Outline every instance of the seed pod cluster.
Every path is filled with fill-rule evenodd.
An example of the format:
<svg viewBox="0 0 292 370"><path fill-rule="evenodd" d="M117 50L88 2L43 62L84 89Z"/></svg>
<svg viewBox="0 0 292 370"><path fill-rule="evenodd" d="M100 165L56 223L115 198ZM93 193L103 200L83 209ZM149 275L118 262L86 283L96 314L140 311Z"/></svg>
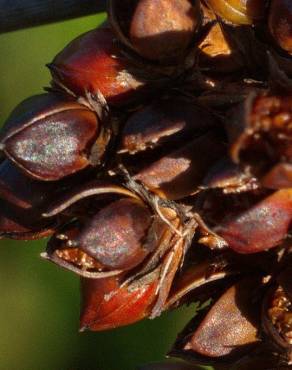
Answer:
<svg viewBox="0 0 292 370"><path fill-rule="evenodd" d="M28 239L51 236L42 258L81 276L81 302L80 330L100 331L130 324L147 317L155 318L165 311L186 303L211 301L181 332L169 355L200 364L214 364L234 369L292 369L292 249L290 236L292 216L292 83L291 28L292 8L289 0L264 1L208 0L108 0L109 23L80 36L68 45L48 65L52 76L51 87L44 93L25 100L11 113L0 133L0 238ZM160 369L184 368L166 364L157 365Z"/></svg>

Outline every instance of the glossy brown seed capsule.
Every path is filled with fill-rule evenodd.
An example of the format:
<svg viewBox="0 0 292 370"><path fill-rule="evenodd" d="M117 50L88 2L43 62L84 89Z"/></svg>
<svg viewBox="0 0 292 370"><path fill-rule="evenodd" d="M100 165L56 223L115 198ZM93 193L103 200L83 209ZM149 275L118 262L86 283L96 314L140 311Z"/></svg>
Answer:
<svg viewBox="0 0 292 370"><path fill-rule="evenodd" d="M202 319L202 314L193 320L181 335L170 354L188 360L202 361L203 363L224 362L232 362L237 358L247 353L258 343L259 309L251 303L259 283L256 279L244 280L230 287L211 307Z"/></svg>
<svg viewBox="0 0 292 370"><path fill-rule="evenodd" d="M268 23L270 32L274 39L277 45L285 51L292 55L292 5L290 0L272 0L269 11L269 16Z"/></svg>
<svg viewBox="0 0 292 370"><path fill-rule="evenodd" d="M164 156L139 172L135 175L135 179L142 182L148 188L166 198L176 200L190 195L196 192L205 174L206 168L214 163L220 156L224 155L225 147L214 131L205 134L176 150Z"/></svg>
<svg viewBox="0 0 292 370"><path fill-rule="evenodd" d="M158 282L157 275L155 272L146 277L128 284L122 284L123 279L120 277L112 277L105 279L81 279L81 292L82 298L80 320L80 331L88 330L98 331L111 329L134 323L148 316L154 303L156 296L156 290Z"/></svg>
<svg viewBox="0 0 292 370"><path fill-rule="evenodd" d="M73 207L78 207L79 202L81 210L87 197L93 197L92 206L87 206L83 213L76 214L78 221L70 224L59 230L48 244L47 253L43 257L84 277L95 278L116 275L123 271L132 269L138 265L152 252L158 248L167 228L166 224L161 222L158 217L154 216L140 198L130 191L118 186L97 181L78 188L73 191L50 208L44 217L48 219L67 212L73 217L75 212ZM128 196L111 203L106 202L99 204L106 195ZM157 266L161 257L165 252L164 250L155 263L151 264L151 269ZM170 242L170 236L165 243ZM167 244L166 249L171 248Z"/></svg>
<svg viewBox="0 0 292 370"><path fill-rule="evenodd" d="M89 207L82 215L76 218L80 221L68 225L58 231L48 244L47 252L41 256L84 277L96 279L120 275L127 269L129 278L134 279L138 276L145 276L157 269L159 276L159 280L156 292L157 298L151 312L151 318L160 315L163 310L176 274L183 260L184 254L187 250L197 227L196 221L191 219L184 224L173 209L156 202L157 198L151 200L151 195L144 197L144 192L139 193L143 188L133 181L128 186L135 188L136 195L130 190L111 184L96 182L75 190L72 194L53 206L44 216L50 218L63 213L67 208L70 213L71 206L75 206L77 202L83 201L88 197L108 194L125 195L130 198L131 202L127 199L116 202L111 205L99 206L101 212ZM95 245L91 239L92 235L100 244ZM151 214L145 204L151 207ZM126 247L126 252L119 244ZM96 259L98 255L102 262ZM92 226L87 228L87 223ZM122 229L123 224L127 229Z"/></svg>
<svg viewBox="0 0 292 370"><path fill-rule="evenodd" d="M292 214L292 189L279 190L251 207L245 211L238 214L215 228L216 232L228 243L229 247L238 253L255 253L269 249L277 246L286 238L290 227Z"/></svg>
<svg viewBox="0 0 292 370"><path fill-rule="evenodd" d="M92 215L64 230L60 231L50 243L48 251L49 256L53 254L60 259L73 265L80 265L80 275L82 271L96 269L100 271L124 270L128 270L133 268L140 264L151 251L156 247L156 243L147 239L152 222L151 212L140 202L133 199L122 199L111 203Z"/></svg>
<svg viewBox="0 0 292 370"><path fill-rule="evenodd" d="M174 146L177 141L189 140L193 136L197 136L205 132L218 124L216 118L210 112L195 104L193 100L190 100L177 96L169 98L160 99L132 114L127 121L122 132L120 151L133 154L160 146L170 144Z"/></svg>
<svg viewBox="0 0 292 370"><path fill-rule="evenodd" d="M84 34L69 43L54 59L48 66L52 74L54 84L60 87L64 87L78 96L85 96L87 92L97 95L101 93L109 104L121 104L126 103L137 97L144 84L142 80L134 76L130 62L121 54L116 44L112 31L107 28L102 29L95 29Z"/></svg>
<svg viewBox="0 0 292 370"><path fill-rule="evenodd" d="M265 13L265 8L266 0L206 0L206 2L213 11L224 20L231 23L235 25L249 25L263 18Z"/></svg>
<svg viewBox="0 0 292 370"><path fill-rule="evenodd" d="M126 45L133 49L139 54L144 57L151 60L164 60L169 61L174 60L183 55L192 42L196 31L200 23L200 15L199 2L195 0L141 0L137 1L133 0L122 1L112 0L109 3L109 13L112 25L118 36Z"/></svg>
<svg viewBox="0 0 292 370"><path fill-rule="evenodd" d="M70 99L59 95L43 94L28 99L21 103L12 113L8 119L1 134L1 148L7 157L11 160L26 174L38 180L51 181L58 180L93 165L97 165L103 154L107 143L107 139L99 119L95 113L84 106Z"/></svg>

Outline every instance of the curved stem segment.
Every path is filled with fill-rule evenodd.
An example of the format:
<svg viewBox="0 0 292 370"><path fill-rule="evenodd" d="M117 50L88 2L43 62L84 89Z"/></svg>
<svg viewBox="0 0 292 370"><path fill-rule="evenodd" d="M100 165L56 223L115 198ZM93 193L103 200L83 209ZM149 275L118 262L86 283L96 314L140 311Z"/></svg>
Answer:
<svg viewBox="0 0 292 370"><path fill-rule="evenodd" d="M104 11L106 8L106 0L58 0L60 1L52 0L16 0L10 1L4 0L0 0L0 33L3 33L20 29L61 21L67 19L79 17Z"/></svg>

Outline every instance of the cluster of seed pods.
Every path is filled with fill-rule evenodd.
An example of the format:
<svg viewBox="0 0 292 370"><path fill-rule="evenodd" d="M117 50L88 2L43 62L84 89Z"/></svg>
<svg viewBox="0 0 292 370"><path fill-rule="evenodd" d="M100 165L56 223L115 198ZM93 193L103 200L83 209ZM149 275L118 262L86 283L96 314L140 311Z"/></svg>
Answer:
<svg viewBox="0 0 292 370"><path fill-rule="evenodd" d="M108 21L100 28L87 32L71 42L48 64L52 77L51 85L44 93L25 100L13 111L0 132L0 237L30 240L51 236L42 257L80 276L82 297L80 329L98 331L130 324L147 317L155 318L165 311L187 303L209 301L181 333L170 352L171 356L198 364L211 364L229 369L292 369L292 251L290 235L292 216L292 0L108 0ZM157 364L155 369L192 369L192 364Z"/></svg>

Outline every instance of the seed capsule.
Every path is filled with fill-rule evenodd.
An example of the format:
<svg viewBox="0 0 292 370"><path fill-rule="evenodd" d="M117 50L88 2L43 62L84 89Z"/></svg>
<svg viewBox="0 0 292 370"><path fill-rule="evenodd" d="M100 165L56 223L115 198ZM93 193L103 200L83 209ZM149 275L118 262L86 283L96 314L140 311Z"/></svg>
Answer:
<svg viewBox="0 0 292 370"><path fill-rule="evenodd" d="M48 247L48 252L49 258L65 267L69 264L69 269L75 265L78 269L74 269L82 275L82 271L103 271L128 270L133 268L140 264L156 245L146 240L152 223L150 211L142 203L132 199L122 199L108 205L95 213L91 209L92 217L85 217L83 221L73 224L62 230L52 239Z"/></svg>
<svg viewBox="0 0 292 370"><path fill-rule="evenodd" d="M196 192L203 178L206 168L214 163L218 158L224 154L225 147L217 136L215 132L210 132L195 139L186 145L173 152L171 152L142 170L135 175L135 179L142 182L151 190L158 193L163 197L176 200L190 195ZM209 148L213 148L211 152Z"/></svg>
<svg viewBox="0 0 292 370"><path fill-rule="evenodd" d="M292 189L278 191L241 213L215 228L216 232L227 241L229 247L238 253L255 253L275 247L281 243L286 238L291 223L292 211Z"/></svg>
<svg viewBox="0 0 292 370"><path fill-rule="evenodd" d="M259 309L250 304L259 281L250 279L241 281L228 289L224 293L211 307L206 314L202 313L190 323L180 336L171 353L172 355L180 357L184 359L192 359L207 363L234 362L235 358L240 358L243 354L248 353L258 343Z"/></svg>
<svg viewBox="0 0 292 370"><path fill-rule="evenodd" d="M120 53L111 30L107 28L102 29L96 29L88 32L69 43L54 59L52 63L48 65L53 77L54 84L60 87L64 87L78 96L85 96L87 92L97 95L101 93L109 104L113 105L126 103L138 97L144 85L143 81L133 74L133 67L129 61Z"/></svg>
<svg viewBox="0 0 292 370"><path fill-rule="evenodd" d="M120 149L121 152L128 152L132 154L161 146L171 145L173 147L178 141L182 142L188 140L192 137L205 133L209 129L218 125L218 123L214 116L208 111L197 105L195 105L193 101L177 96L169 98L160 99L132 114L127 121L123 129L122 133Z"/></svg>
<svg viewBox="0 0 292 370"><path fill-rule="evenodd" d="M270 32L278 46L287 52L292 55L292 5L290 0L272 0L270 6L268 23Z"/></svg>
<svg viewBox="0 0 292 370"><path fill-rule="evenodd" d="M155 300L156 295L155 293L158 281L156 272L144 278L129 284L122 284L122 279L119 277L113 277L105 279L81 279L81 291L82 297L80 321L80 331L88 330L98 331L111 329L134 323L148 316Z"/></svg>
<svg viewBox="0 0 292 370"><path fill-rule="evenodd" d="M119 38L128 46L134 49L137 53L146 58L154 61L161 60L172 61L183 55L192 42L195 33L200 23L200 15L199 2L195 0L154 0L125 1L110 0L109 10L111 22Z"/></svg>
<svg viewBox="0 0 292 370"><path fill-rule="evenodd" d="M1 134L1 144L3 152L10 159L26 174L36 179L46 181L54 181L75 173L93 165L97 165L103 154L107 143L107 139L99 119L95 113L84 106L68 98L51 94L43 94L27 99L16 108L8 119Z"/></svg>
<svg viewBox="0 0 292 370"><path fill-rule="evenodd" d="M47 253L42 256L57 264L82 276L90 278L101 278L118 274L123 271L135 268L144 261L149 254L153 252L155 262L151 263L151 270L158 265L160 257L171 247L167 244L170 243L171 235L164 241L164 234L168 228L166 224L160 221L158 217L152 214L144 202L129 190L115 185L98 182L93 182L83 187L74 189L71 194L52 207L47 214L44 214L45 218L50 218L66 213L76 220L70 223L58 231L48 244ZM159 254L158 262L154 252L159 249L161 242L166 249ZM109 197L127 196L127 198L111 201ZM87 197L91 197L90 204L84 205Z"/></svg>
<svg viewBox="0 0 292 370"><path fill-rule="evenodd" d="M213 11L219 16L223 19L235 25L249 25L263 18L265 13L265 6L266 0L206 0L206 2Z"/></svg>
<svg viewBox="0 0 292 370"><path fill-rule="evenodd" d="M148 209L140 203L131 199L122 199L104 208L81 229L79 235L74 241L86 253L98 261L104 266L110 269L130 269L138 265L152 250L142 245L147 238L147 232L151 224L151 215Z"/></svg>

